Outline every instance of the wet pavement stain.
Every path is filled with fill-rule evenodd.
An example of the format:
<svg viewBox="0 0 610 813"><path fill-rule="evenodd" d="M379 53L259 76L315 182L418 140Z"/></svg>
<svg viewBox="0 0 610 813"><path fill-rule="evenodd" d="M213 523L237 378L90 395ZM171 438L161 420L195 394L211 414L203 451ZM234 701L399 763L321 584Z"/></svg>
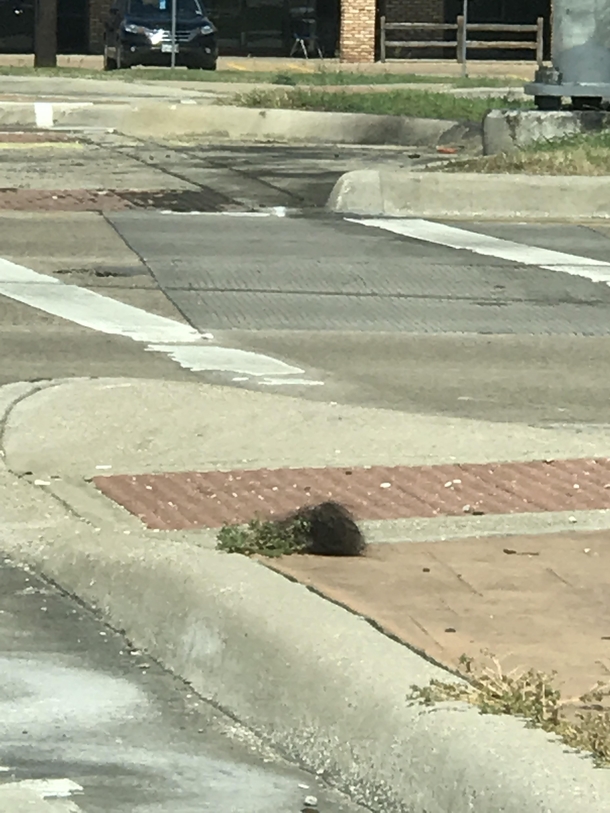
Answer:
<svg viewBox="0 0 610 813"><path fill-rule="evenodd" d="M166 672L143 653L133 649L122 636L100 623L88 610L28 572L6 562L0 566L0 762L0 800L4 783L30 783L48 793L69 796L73 809L94 813L130 813L160 811L171 813L200 813L207 810L245 813L297 813L306 807L306 796L316 797L319 813L359 813L362 809L321 784L321 780L284 762L245 729L210 706L181 681Z"/></svg>

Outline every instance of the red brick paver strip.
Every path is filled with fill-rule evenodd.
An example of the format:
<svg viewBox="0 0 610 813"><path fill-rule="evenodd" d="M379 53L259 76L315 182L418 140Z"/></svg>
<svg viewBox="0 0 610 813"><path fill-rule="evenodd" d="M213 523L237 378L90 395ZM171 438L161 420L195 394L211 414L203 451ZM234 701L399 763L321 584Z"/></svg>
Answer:
<svg viewBox="0 0 610 813"><path fill-rule="evenodd" d="M215 190L203 187L195 190L188 190L78 189L56 190L14 188L0 188L0 210L41 212L46 211L115 211L127 209L152 209L184 212L197 211L203 212L241 210L241 206Z"/></svg>
<svg viewBox="0 0 610 813"><path fill-rule="evenodd" d="M73 136L63 133L44 131L30 131L9 130L5 131L0 131L0 143L38 144L43 143L73 143L78 144L79 140Z"/></svg>
<svg viewBox="0 0 610 813"><path fill-rule="evenodd" d="M359 520L405 519L419 517L528 513L610 509L610 458L407 467L319 468L271 469L101 476L92 480L99 490L138 517L151 529L178 530L221 526L226 523L246 522L256 517L266 518L281 515L304 505L329 499L340 501L350 508Z"/></svg>
<svg viewBox="0 0 610 813"><path fill-rule="evenodd" d="M610 683L610 531L590 533L471 539L447 542L371 545L365 557L349 558L295 556L264 560L265 564L378 624L381 629L446 666L457 667L462 653L485 662L480 653L486 649L498 658L503 670L534 668L549 673L556 671L562 694L568 698L581 696L598 682Z"/></svg>
<svg viewBox="0 0 610 813"><path fill-rule="evenodd" d="M118 194L112 191L96 190L46 190L11 188L0 189L0 210L21 211L114 211L133 208L132 204L125 200Z"/></svg>

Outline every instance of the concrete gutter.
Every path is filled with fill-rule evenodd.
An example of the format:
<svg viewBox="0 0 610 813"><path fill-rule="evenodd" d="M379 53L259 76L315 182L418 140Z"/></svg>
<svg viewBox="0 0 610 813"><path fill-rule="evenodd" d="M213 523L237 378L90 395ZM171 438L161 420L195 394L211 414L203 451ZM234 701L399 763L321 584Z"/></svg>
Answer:
<svg viewBox="0 0 610 813"><path fill-rule="evenodd" d="M357 801L385 813L605 813L610 792L610 772L596 770L589 759L569 753L542 731L528 730L516 719L482 715L461 704L443 704L430 708L410 704L406 697L412 684L425 685L432 679L453 679L447 673L376 631L364 620L285 579L254 560L218 553L196 535L157 534L144 530L135 519L97 497L98 520L85 522L43 487L34 486L10 472L10 454L4 465L0 456L0 510L3 552L31 565L100 612L111 625L124 631L133 643L193 685L201 695L228 712L288 756L349 793ZM23 383L0 388L0 424L5 430L17 405L36 401L37 386Z"/></svg>
<svg viewBox="0 0 610 813"><path fill-rule="evenodd" d="M144 102L138 99L127 103L109 99L105 101L45 102L0 102L0 125L87 128L95 127L114 130L129 135L154 138L187 135L196 135L243 140L423 146L474 144L480 148L483 130L479 125L441 120L379 115L250 108L202 103L189 98L180 101Z"/></svg>
<svg viewBox="0 0 610 813"><path fill-rule="evenodd" d="M515 174L488 174L451 172L365 169L348 172L337 181L326 206L331 212L378 216L412 216L432 218L532 219L537 220L550 219L565 220L610 219L610 185L606 177L558 176L539 176Z"/></svg>

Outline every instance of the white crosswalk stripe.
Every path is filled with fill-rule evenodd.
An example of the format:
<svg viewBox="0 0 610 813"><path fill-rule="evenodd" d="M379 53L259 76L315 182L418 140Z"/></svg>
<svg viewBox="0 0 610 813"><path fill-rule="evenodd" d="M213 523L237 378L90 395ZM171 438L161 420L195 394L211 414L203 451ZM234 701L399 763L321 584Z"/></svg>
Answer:
<svg viewBox="0 0 610 813"><path fill-rule="evenodd" d="M45 813L81 813L81 809L71 796L84 792L82 786L67 778L54 779L36 779L4 782L0 784L0 808L3 813Z"/></svg>
<svg viewBox="0 0 610 813"><path fill-rule="evenodd" d="M82 813L81 809L72 797L72 793L82 793L83 787L69 779L25 779L17 782L5 782L0 785L0 810L4 813Z"/></svg>
<svg viewBox="0 0 610 813"><path fill-rule="evenodd" d="M0 297L4 296L87 328L111 335L128 338L143 344L146 350L165 354L183 368L196 372L218 372L231 373L259 379L262 384L303 385L318 385L323 382L303 378L305 370L264 354L212 344L213 334L201 333L190 326L166 317L160 316L81 287L64 283L50 276L0 258Z"/></svg>
<svg viewBox="0 0 610 813"><path fill-rule="evenodd" d="M488 235L445 224L421 219L371 218L361 219L345 218L349 222L387 231L391 233L449 248L468 251L481 255L505 260L529 266L535 266L548 270L585 278L610 285L610 263L591 258L534 246Z"/></svg>

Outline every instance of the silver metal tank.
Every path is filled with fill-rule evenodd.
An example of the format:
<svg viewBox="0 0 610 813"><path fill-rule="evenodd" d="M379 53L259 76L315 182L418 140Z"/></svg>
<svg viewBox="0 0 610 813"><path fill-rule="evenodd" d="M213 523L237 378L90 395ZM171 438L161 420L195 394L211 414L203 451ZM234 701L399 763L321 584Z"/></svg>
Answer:
<svg viewBox="0 0 610 813"><path fill-rule="evenodd" d="M561 73L563 83L610 83L610 0L553 0L553 12L552 57L554 67Z"/></svg>
<svg viewBox="0 0 610 813"><path fill-rule="evenodd" d="M552 0L552 68L543 68L538 71L534 83L526 86L525 92L535 96L538 107L552 109L560 106L562 97L571 97L575 107L581 106L579 102L585 100L595 106L601 106L602 100L610 98L610 0Z"/></svg>

